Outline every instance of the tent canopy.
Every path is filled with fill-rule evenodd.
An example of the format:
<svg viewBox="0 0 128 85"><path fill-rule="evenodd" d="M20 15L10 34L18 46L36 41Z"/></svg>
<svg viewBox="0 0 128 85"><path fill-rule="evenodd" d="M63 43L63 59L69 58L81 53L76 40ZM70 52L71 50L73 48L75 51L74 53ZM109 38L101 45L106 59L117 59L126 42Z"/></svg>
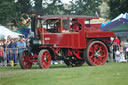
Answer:
<svg viewBox="0 0 128 85"><path fill-rule="evenodd" d="M128 24L127 24L123 23L125 24L120 24L120 25L113 28L108 31L117 32L128 32Z"/></svg>
<svg viewBox="0 0 128 85"><path fill-rule="evenodd" d="M121 14L112 20L108 22L101 24L101 28L112 22L113 22L121 18L127 19L128 21L128 13L123 14L122 12Z"/></svg>
<svg viewBox="0 0 128 85"><path fill-rule="evenodd" d="M105 26L101 28L101 30L106 31L120 32L126 32L127 31L128 33L128 20L123 18L121 18L119 19L114 21L109 24L108 24Z"/></svg>
<svg viewBox="0 0 128 85"><path fill-rule="evenodd" d="M7 39L8 35L9 35L13 38L18 38L20 34L21 36L22 34L14 32L5 27L1 25L0 26L0 38L2 39L4 39L2 38Z"/></svg>

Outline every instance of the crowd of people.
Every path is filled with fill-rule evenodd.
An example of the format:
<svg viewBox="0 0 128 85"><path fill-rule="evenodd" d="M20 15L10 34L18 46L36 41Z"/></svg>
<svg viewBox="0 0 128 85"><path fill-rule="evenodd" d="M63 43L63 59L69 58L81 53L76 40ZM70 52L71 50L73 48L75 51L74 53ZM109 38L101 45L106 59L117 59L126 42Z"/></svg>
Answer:
<svg viewBox="0 0 128 85"><path fill-rule="evenodd" d="M26 43L22 36L21 35L19 40L17 39L11 38L11 36L8 36L7 40L4 40L0 41L0 66L11 66L11 62L12 64L13 62L15 67L18 63L19 54L23 51L24 51L24 50L26 47Z"/></svg>
<svg viewBox="0 0 128 85"><path fill-rule="evenodd" d="M124 41L122 41L117 37L114 39L112 39L111 51L110 56L111 61L120 62L127 62L128 56L128 47L125 46L123 42Z"/></svg>

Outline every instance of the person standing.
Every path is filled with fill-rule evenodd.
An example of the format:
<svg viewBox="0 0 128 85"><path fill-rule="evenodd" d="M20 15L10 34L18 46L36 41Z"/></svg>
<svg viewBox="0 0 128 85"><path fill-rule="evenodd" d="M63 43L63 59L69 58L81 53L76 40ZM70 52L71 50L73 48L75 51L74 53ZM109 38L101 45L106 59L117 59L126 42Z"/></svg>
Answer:
<svg viewBox="0 0 128 85"><path fill-rule="evenodd" d="M120 47L120 58L119 62L127 62L126 58L125 60L125 55L123 42L121 42Z"/></svg>
<svg viewBox="0 0 128 85"><path fill-rule="evenodd" d="M9 35L6 42L6 40L4 40L3 49L4 47L5 60L4 62L8 65L7 66L9 65L9 60L10 62L9 57L9 45L11 42L11 36Z"/></svg>
<svg viewBox="0 0 128 85"><path fill-rule="evenodd" d="M8 52L7 47L7 43L5 38L3 42L4 55L4 65L7 66L7 62L8 64L7 60L8 62L8 57L7 50Z"/></svg>
<svg viewBox="0 0 128 85"><path fill-rule="evenodd" d="M112 62L113 60L113 43L114 37L111 37L110 39L110 43L109 41L108 46L110 47L109 58L108 56L108 61Z"/></svg>
<svg viewBox="0 0 128 85"><path fill-rule="evenodd" d="M25 50L26 46L26 42L24 41L22 37L21 37L19 42L17 44L18 52L17 50L18 57L19 59L20 53L21 53Z"/></svg>
<svg viewBox="0 0 128 85"><path fill-rule="evenodd" d="M4 51L2 46L0 46L0 66L1 68L4 64Z"/></svg>
<svg viewBox="0 0 128 85"><path fill-rule="evenodd" d="M14 39L11 39L11 43L8 45L10 46L8 46L10 51L9 56L11 59L9 59L14 61L14 65L18 64L17 63L17 57L16 52L17 48L17 44Z"/></svg>
<svg viewBox="0 0 128 85"><path fill-rule="evenodd" d="M114 44L119 45L120 45L120 40L116 35L116 37L113 42Z"/></svg>
<svg viewBox="0 0 128 85"><path fill-rule="evenodd" d="M119 62L120 58L120 53L121 55L119 48L117 51L116 49L115 56L115 61L118 62Z"/></svg>
<svg viewBox="0 0 128 85"><path fill-rule="evenodd" d="M116 37L113 42L113 59L115 60L116 55L116 51L118 51L120 48L120 41L118 37L116 35ZM117 52L117 53L118 53L119 52Z"/></svg>

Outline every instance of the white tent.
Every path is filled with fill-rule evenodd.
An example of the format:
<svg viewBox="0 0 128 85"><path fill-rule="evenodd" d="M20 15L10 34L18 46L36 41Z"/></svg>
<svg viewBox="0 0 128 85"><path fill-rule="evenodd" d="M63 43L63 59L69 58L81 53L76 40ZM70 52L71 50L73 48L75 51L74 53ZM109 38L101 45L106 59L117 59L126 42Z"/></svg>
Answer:
<svg viewBox="0 0 128 85"><path fill-rule="evenodd" d="M120 18L124 18L127 19L127 15L128 13L123 14L122 12L121 14L112 20L112 22L115 21Z"/></svg>
<svg viewBox="0 0 128 85"><path fill-rule="evenodd" d="M2 38L7 39L8 35L9 35L13 38L19 38L19 35L23 35L12 31L5 27L1 25L0 26L0 39L4 39Z"/></svg>
<svg viewBox="0 0 128 85"><path fill-rule="evenodd" d="M122 12L121 14L112 20L111 19L112 22L117 20L117 19L125 17L124 16L124 14Z"/></svg>
<svg viewBox="0 0 128 85"><path fill-rule="evenodd" d="M123 14L122 12L121 14L112 20L108 22L101 24L101 28L107 25L107 24L111 24L110 23L119 19L122 18L128 19L128 13Z"/></svg>

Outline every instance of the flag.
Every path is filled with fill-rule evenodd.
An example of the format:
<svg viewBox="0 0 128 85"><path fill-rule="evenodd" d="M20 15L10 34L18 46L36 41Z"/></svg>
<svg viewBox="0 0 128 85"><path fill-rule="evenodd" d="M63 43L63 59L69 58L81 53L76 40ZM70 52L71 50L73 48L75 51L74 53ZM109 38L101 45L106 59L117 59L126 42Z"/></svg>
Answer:
<svg viewBox="0 0 128 85"><path fill-rule="evenodd" d="M96 17L99 17L99 15L97 11L96 12Z"/></svg>

